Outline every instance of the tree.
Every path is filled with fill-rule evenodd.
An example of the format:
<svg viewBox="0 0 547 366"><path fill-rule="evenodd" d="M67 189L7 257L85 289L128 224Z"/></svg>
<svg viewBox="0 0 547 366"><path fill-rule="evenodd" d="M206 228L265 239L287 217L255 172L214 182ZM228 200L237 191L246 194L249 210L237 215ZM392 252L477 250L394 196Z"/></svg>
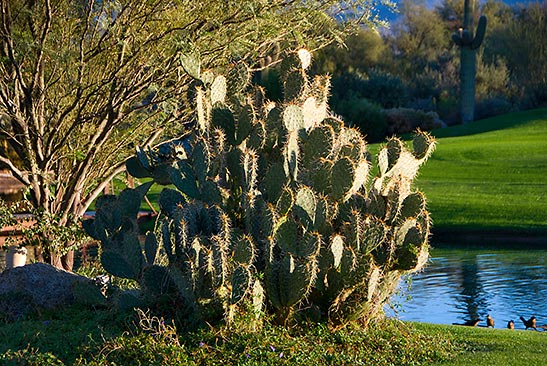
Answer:
<svg viewBox="0 0 547 366"><path fill-rule="evenodd" d="M395 26L393 31L392 42L400 56L399 58L405 59L411 69L422 69L432 62L436 61L439 56L448 46L447 34L444 26L440 18L437 13L426 8L423 3L404 0L402 7L402 16L400 21Z"/></svg>
<svg viewBox="0 0 547 366"><path fill-rule="evenodd" d="M513 83L524 89L524 93L532 106L538 106L547 101L547 28L547 4L538 2L513 9L513 13L510 21L500 25L494 29L494 33L488 47L490 53L499 55L506 61Z"/></svg>
<svg viewBox="0 0 547 366"><path fill-rule="evenodd" d="M260 1L217 0L204 2L153 0L144 1L136 0L0 0L2 13L0 23L1 48L0 79L0 138L6 139L23 163L19 166L7 156L0 155L0 165L9 168L17 179L29 186L31 203L48 217L55 216L57 225L68 226L76 223L112 178L125 169L124 162L137 144L145 146L183 132L172 127L175 120L192 122L187 110L190 78L179 62L180 53L196 47L201 53L201 68L237 69L247 71L245 62L267 55L275 43L282 49L306 45L311 48L320 47L333 41L360 23L369 21L361 15L371 13L378 1ZM70 269L72 264L66 247L48 252L51 263ZM345 14L346 26L339 28L336 17Z"/></svg>
<svg viewBox="0 0 547 366"><path fill-rule="evenodd" d="M321 74L330 73L334 78L346 73L355 73L366 74L369 68L376 66L381 60L384 53L387 52L387 46L379 32L374 29L362 29L346 38L344 45L338 44L333 44L321 50L315 58L315 63L312 67L314 73Z"/></svg>

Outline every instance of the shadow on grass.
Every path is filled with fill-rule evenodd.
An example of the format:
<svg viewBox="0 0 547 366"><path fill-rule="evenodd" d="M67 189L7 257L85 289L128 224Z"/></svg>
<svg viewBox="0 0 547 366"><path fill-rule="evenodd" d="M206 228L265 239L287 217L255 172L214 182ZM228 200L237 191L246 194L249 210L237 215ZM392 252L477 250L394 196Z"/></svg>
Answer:
<svg viewBox="0 0 547 366"><path fill-rule="evenodd" d="M449 137L454 137L471 135L503 129L512 128L538 120L543 120L547 119L547 108L544 108L521 112L515 112L507 114L473 122L468 124L453 126L449 128L439 129L432 131L432 133L436 138Z"/></svg>

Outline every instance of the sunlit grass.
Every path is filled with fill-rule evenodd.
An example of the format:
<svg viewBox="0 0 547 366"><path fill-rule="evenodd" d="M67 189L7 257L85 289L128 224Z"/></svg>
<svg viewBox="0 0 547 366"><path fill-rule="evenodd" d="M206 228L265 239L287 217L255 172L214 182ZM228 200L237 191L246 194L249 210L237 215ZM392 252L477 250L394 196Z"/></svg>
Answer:
<svg viewBox="0 0 547 366"><path fill-rule="evenodd" d="M543 332L517 330L478 328L425 324L418 323L414 325L418 331L423 331L432 336L438 335L450 339L461 347L465 352L455 353L449 362L432 363L432 365L466 366L470 365L477 366L507 365L516 366L522 365L531 366L544 366L547 361L547 350L545 346L547 339L547 334Z"/></svg>
<svg viewBox="0 0 547 366"><path fill-rule="evenodd" d="M547 230L547 109L517 113L475 122L465 126L458 126L433 132L438 138L438 149L422 169L416 185L426 193L436 228L467 229L518 229Z"/></svg>
<svg viewBox="0 0 547 366"><path fill-rule="evenodd" d="M415 186L426 194L435 230L462 231L472 230L526 232L538 231L543 232L547 231L547 108L532 111L513 113L468 124L436 130L431 133L437 137L438 146L436 150L428 161L420 170ZM370 150L374 154L380 145L372 145Z"/></svg>

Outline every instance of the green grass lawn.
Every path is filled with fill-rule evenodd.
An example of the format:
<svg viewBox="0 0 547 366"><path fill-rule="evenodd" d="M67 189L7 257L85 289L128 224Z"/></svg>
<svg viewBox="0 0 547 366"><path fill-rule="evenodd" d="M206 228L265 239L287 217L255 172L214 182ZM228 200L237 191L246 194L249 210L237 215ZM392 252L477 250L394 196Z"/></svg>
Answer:
<svg viewBox="0 0 547 366"><path fill-rule="evenodd" d="M416 323L414 324L416 331L425 333L432 337L441 336L457 345L464 352L455 352L449 360L433 363L431 365L472 366L516 366L520 365L535 366L542 366L547 364L547 333L543 332L501 329L477 328Z"/></svg>
<svg viewBox="0 0 547 366"><path fill-rule="evenodd" d="M474 230L547 231L547 108L532 111L515 113L475 122L464 126L458 126L432 131L438 139L438 148L421 170L416 185L427 197L435 228L443 230L459 231Z"/></svg>

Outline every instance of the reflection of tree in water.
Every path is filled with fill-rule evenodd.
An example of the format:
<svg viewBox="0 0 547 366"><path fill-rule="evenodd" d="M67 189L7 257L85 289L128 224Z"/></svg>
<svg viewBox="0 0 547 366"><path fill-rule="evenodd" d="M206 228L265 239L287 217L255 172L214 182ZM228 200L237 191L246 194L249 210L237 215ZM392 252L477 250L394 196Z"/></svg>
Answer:
<svg viewBox="0 0 547 366"><path fill-rule="evenodd" d="M479 278L479 270L477 260L477 256L471 256L461 261L461 292L456 297L457 302L455 307L459 310L463 310L464 314L464 319L481 319L485 317L488 312L488 304L482 284Z"/></svg>
<svg viewBox="0 0 547 366"><path fill-rule="evenodd" d="M541 258L532 260L528 258L528 262L518 263L518 266L507 265L504 269L504 280L501 285L504 299L510 308L514 309L515 313L519 315L521 314L542 315L541 310L546 316L545 299L547 296L547 267L541 264Z"/></svg>

